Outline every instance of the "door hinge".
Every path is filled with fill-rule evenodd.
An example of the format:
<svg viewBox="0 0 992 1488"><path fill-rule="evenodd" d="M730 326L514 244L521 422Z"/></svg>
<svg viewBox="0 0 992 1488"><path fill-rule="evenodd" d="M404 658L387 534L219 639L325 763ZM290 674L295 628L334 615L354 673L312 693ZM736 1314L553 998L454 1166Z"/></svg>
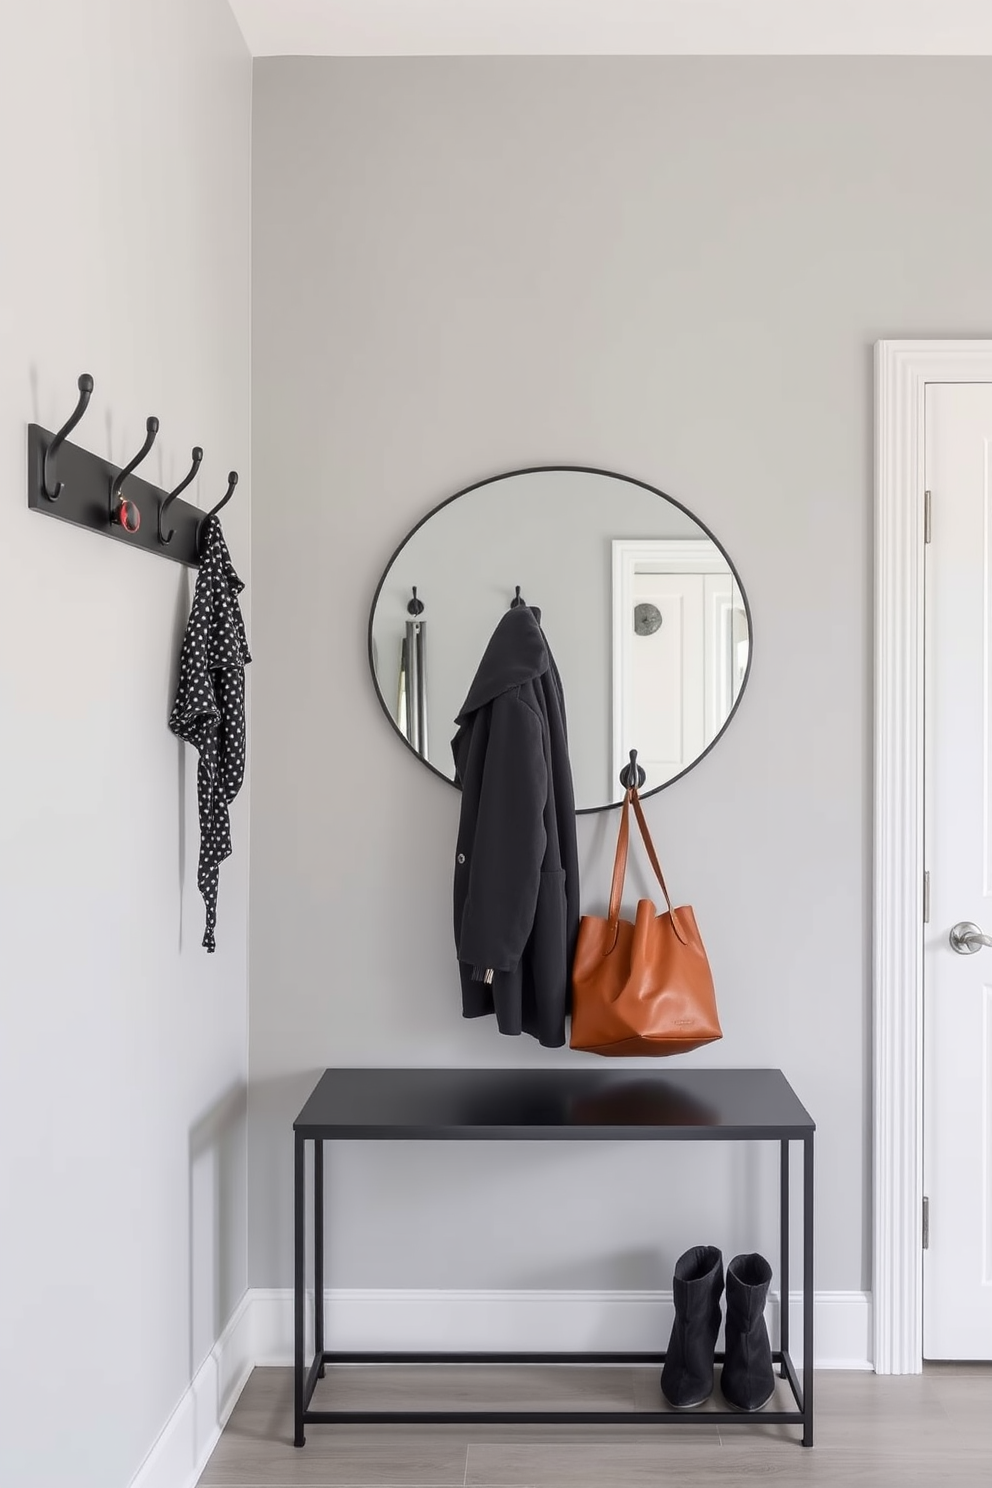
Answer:
<svg viewBox="0 0 992 1488"><path fill-rule="evenodd" d="M923 1202L922 1225L922 1247L925 1251L929 1248L930 1234L930 1221L929 1198L924 1195Z"/></svg>
<svg viewBox="0 0 992 1488"><path fill-rule="evenodd" d="M924 874L923 897L923 920L926 925L930 920L930 873L927 869Z"/></svg>
<svg viewBox="0 0 992 1488"><path fill-rule="evenodd" d="M924 539L926 544L930 544L932 539L932 499L931 492L928 488L924 494Z"/></svg>

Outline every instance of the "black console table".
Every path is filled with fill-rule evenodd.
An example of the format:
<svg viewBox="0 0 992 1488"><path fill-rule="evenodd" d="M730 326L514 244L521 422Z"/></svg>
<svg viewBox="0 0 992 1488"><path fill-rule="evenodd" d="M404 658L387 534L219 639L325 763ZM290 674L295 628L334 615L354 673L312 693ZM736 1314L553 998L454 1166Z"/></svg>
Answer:
<svg viewBox="0 0 992 1488"><path fill-rule="evenodd" d="M295 1123L295 1446L303 1447L307 1423L624 1423L675 1426L689 1421L720 1426L775 1422L802 1426L802 1446L813 1444L813 1255L814 1123L780 1071L712 1069L669 1070L563 1069L349 1069L325 1070ZM662 1364L665 1353L429 1353L340 1352L324 1348L323 1142L357 1140L694 1141L773 1141L780 1144L780 1346L773 1356L796 1401L794 1410L765 1409L752 1414L724 1411L361 1411L311 1410L315 1385L328 1365L385 1363ZM789 1352L789 1154L792 1141L803 1143L803 1365L801 1383ZM313 1182L315 1353L308 1369L305 1359L306 1142L314 1143Z"/></svg>

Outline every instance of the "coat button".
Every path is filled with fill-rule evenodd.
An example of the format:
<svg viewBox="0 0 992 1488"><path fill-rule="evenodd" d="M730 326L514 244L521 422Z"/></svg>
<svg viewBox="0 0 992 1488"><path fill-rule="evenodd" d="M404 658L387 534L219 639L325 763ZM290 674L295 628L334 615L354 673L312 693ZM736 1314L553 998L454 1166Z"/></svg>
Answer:
<svg viewBox="0 0 992 1488"><path fill-rule="evenodd" d="M464 865L466 861L465 853L459 853L457 856L457 863L460 865Z"/></svg>

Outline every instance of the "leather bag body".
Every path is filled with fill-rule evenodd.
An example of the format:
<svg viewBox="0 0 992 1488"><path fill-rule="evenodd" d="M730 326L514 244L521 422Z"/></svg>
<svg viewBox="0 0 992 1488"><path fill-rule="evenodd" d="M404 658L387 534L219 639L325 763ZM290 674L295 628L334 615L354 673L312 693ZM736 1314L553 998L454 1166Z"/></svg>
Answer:
<svg viewBox="0 0 992 1488"><path fill-rule="evenodd" d="M582 916L573 965L571 1047L606 1056L665 1056L687 1052L722 1038L711 971L691 906L673 907L635 788L627 790L621 814L608 917ZM639 900L634 923L619 918L628 852L631 806L668 908L660 915L650 899Z"/></svg>

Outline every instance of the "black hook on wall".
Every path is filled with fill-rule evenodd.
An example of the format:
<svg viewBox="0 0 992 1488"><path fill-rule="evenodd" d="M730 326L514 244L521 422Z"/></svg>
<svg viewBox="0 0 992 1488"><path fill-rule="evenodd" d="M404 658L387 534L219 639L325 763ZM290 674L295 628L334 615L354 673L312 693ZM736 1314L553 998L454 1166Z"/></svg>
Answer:
<svg viewBox="0 0 992 1488"><path fill-rule="evenodd" d="M407 605L407 610L409 614L416 617L423 613L425 608L424 604L418 597L417 590L417 586L412 586L412 598Z"/></svg>
<svg viewBox="0 0 992 1488"><path fill-rule="evenodd" d="M79 396L76 407L71 416L55 435L45 451L44 457L42 482L45 496L51 501L58 501L63 489L63 483L55 480L55 457L60 446L82 417L87 407L94 388L94 380L90 374L81 374L77 381Z"/></svg>
<svg viewBox="0 0 992 1488"><path fill-rule="evenodd" d="M197 541L198 551L202 552L202 538L205 525L208 520L217 515L221 510L231 499L238 483L239 477L237 471L230 471L228 479L228 488L226 493L216 506L206 513L198 526Z"/></svg>
<svg viewBox="0 0 992 1488"><path fill-rule="evenodd" d="M646 772L637 763L637 749L631 749L629 753L629 764L622 769L619 776L619 783L627 790L633 787L639 789L646 782Z"/></svg>
<svg viewBox="0 0 992 1488"><path fill-rule="evenodd" d="M163 545L168 545L172 540L175 534L171 527L167 535L163 529L163 519L168 508L191 483L197 472L203 457L203 451L201 447L194 447L191 452L192 464L190 471L179 485L166 496L159 509L158 526L158 540Z"/></svg>
<svg viewBox="0 0 992 1488"><path fill-rule="evenodd" d="M118 523L129 533L137 533L142 519L137 505L123 496L122 489L125 481L141 463L152 448L159 429L159 420L151 415L146 421L146 438L136 456L117 475L113 480L110 487L109 517L111 523Z"/></svg>
<svg viewBox="0 0 992 1488"><path fill-rule="evenodd" d="M523 606L526 606L526 602L521 595L521 588L518 584L515 588L515 596L510 605L511 609Z"/></svg>

